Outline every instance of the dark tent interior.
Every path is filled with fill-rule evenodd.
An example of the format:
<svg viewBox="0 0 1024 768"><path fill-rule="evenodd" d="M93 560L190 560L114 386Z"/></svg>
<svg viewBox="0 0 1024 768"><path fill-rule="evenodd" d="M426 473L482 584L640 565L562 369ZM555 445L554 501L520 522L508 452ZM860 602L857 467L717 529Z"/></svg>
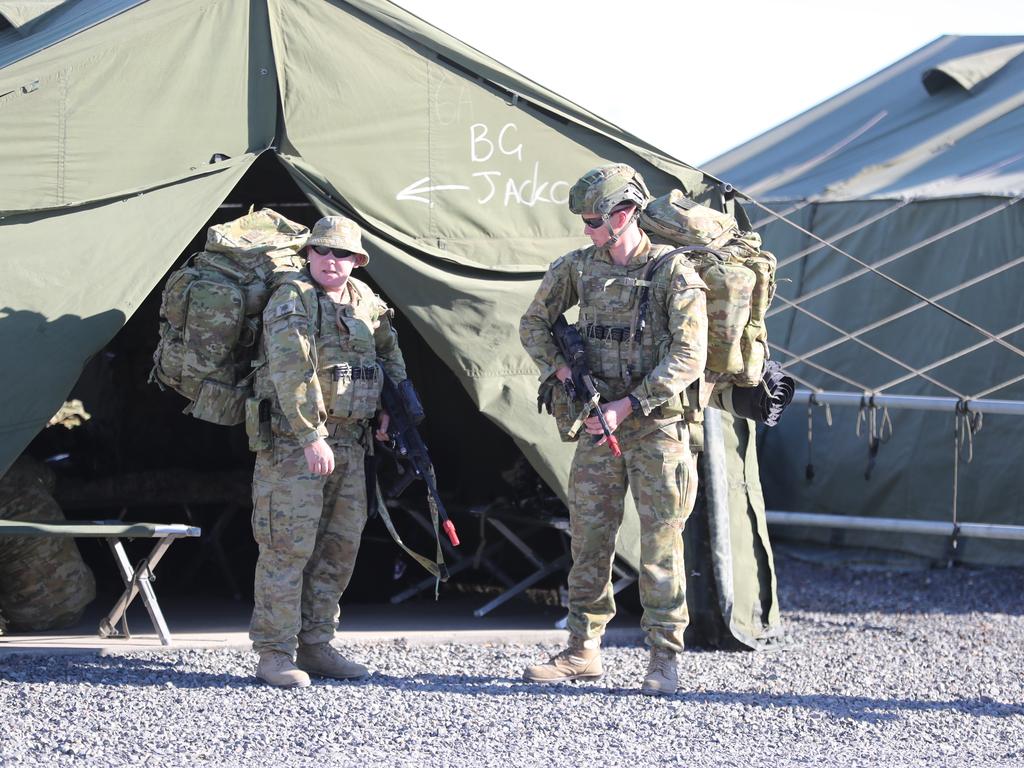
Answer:
<svg viewBox="0 0 1024 768"><path fill-rule="evenodd" d="M68 398L79 398L92 418L71 431L56 426L42 431L25 452L51 466L57 478L56 498L68 517L192 523L203 527L203 539L172 547L162 565L161 593L195 593L248 599L257 551L249 525L249 485L253 463L242 425L224 428L182 414L185 399L148 381L157 335L163 278L115 337L87 366ZM426 407L427 419L419 428L434 460L439 489L464 541L460 551L471 555L479 540L478 521L467 510L503 498L523 508L561 513L565 509L523 458L511 437L479 412L457 380L396 308L395 321L410 374ZM206 226L241 216L250 205L270 207L309 227L320 217L270 151L259 158ZM395 545L378 517L367 525L356 571L345 601L383 601L427 575ZM96 575L100 591L114 593L122 588L101 540L80 540L77 544ZM401 511L392 514L404 541L416 551L431 555L434 547L432 536ZM441 588L484 590L493 582L486 570L468 571ZM401 495L399 503L427 514L424 483L415 482ZM204 247L205 226L180 256L171 271ZM559 537L553 530L538 546L560 549ZM558 586L557 574L540 585L550 590ZM511 561L501 566L513 574L523 569ZM388 299L365 271L360 276ZM432 599L431 588L420 594Z"/></svg>

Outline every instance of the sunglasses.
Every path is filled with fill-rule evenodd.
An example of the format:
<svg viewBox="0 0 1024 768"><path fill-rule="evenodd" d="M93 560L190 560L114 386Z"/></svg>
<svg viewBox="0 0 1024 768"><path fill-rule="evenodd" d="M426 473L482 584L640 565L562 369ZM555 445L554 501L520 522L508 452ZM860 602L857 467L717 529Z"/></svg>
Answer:
<svg viewBox="0 0 1024 768"><path fill-rule="evenodd" d="M322 257L330 255L337 259L341 259L355 256L352 252L340 249L335 249L320 245L314 245L312 247L315 253Z"/></svg>
<svg viewBox="0 0 1024 768"><path fill-rule="evenodd" d="M600 227L604 224L604 219L600 218L593 218L581 217L586 227L593 229L596 229Z"/></svg>

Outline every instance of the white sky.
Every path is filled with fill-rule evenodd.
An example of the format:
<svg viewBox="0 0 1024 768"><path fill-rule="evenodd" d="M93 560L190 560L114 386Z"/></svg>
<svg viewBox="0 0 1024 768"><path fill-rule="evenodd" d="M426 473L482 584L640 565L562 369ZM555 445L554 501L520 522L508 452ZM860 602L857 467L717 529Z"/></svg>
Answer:
<svg viewBox="0 0 1024 768"><path fill-rule="evenodd" d="M397 0L399 5L517 71L682 160L698 165L802 112L944 34L1024 34L1024 0L857 0L848 3L825 0L632 0L522 0L502 4L467 0Z"/></svg>

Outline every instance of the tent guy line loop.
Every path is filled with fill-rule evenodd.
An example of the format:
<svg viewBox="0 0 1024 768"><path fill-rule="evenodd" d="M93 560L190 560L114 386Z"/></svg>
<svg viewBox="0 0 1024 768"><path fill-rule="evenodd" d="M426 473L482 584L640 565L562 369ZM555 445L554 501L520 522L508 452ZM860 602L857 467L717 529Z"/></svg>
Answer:
<svg viewBox="0 0 1024 768"><path fill-rule="evenodd" d="M973 459L974 435L981 430L983 416L981 412L972 412L968 401L962 400L956 404L954 418L953 441L953 462L951 502L952 510L952 531L950 539L950 555L949 565L953 563L955 553L957 549L960 532L960 526L958 520L958 501L959 465L962 459L965 463L971 463ZM965 443L967 447L967 456L963 456Z"/></svg>

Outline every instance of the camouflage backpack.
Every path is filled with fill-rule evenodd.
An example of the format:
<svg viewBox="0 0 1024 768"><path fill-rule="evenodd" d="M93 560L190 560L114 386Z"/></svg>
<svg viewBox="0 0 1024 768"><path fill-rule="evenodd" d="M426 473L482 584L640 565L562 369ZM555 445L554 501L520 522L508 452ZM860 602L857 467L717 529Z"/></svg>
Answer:
<svg viewBox="0 0 1024 768"><path fill-rule="evenodd" d="M687 248L686 255L708 287L708 345L707 378L710 383L730 383L742 387L753 387L759 384L769 355L765 316L775 292L776 259L771 253L761 250L761 238L756 232L741 232L734 217L689 200L679 189L650 202L639 219L640 227L657 243L666 243Z"/></svg>
<svg viewBox="0 0 1024 768"><path fill-rule="evenodd" d="M205 249L169 276L163 291L160 313L160 340L155 352L150 380L173 389L191 401L183 412L218 425L235 425L245 421L245 400L252 395L253 361L257 357L262 312L273 290L286 282L297 286L311 317L315 316L315 288L300 273L304 265L300 252L310 235L309 230L270 209L250 212L237 220L209 227Z"/></svg>

